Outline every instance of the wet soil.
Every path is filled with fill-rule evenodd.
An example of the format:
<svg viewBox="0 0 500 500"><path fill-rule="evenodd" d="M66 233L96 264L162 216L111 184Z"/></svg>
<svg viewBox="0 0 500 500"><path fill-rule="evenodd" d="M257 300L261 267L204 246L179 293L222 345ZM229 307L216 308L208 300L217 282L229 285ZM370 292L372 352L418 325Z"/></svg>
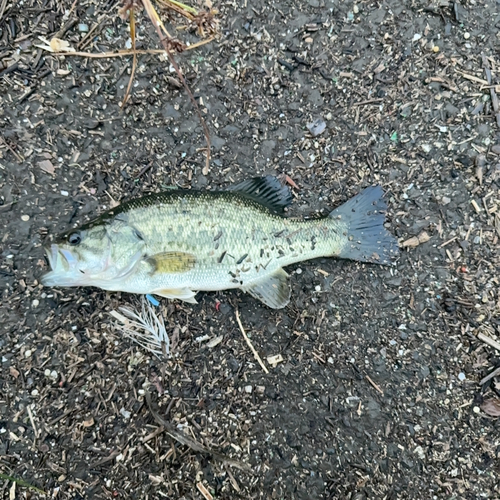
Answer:
<svg viewBox="0 0 500 500"><path fill-rule="evenodd" d="M337 0L218 3L221 39L177 56L212 134L211 170L204 176L204 140L200 123L184 91L176 87L169 64L154 55L140 55L131 98L123 111L120 107L132 67L130 58L59 57L38 48L40 35L50 40L56 34L78 49L97 53L125 48L128 25L118 18L116 4L84 2L41 2L30 0L24 3L0 2L0 219L0 319L0 490L4 498L43 498L37 487L55 498L288 499L471 499L500 497L500 374L479 382L500 365L500 298L499 290L500 184L500 131L495 99L500 91L500 3L493 0L344 2ZM290 306L276 312L238 291L199 294L197 306L164 299L159 306L175 344L172 360L158 360L113 329L109 311L124 305L137 305L137 297L93 289L46 289L38 281L47 266L41 246L46 237L88 220L114 203L172 186L217 190L245 178L264 174L287 175L296 185L291 216L326 213L369 185L382 184L388 203L387 226L403 246L400 257L392 268L326 258L289 267L293 290ZM204 445L250 465L251 472L239 470L178 443L163 432L144 400L147 391L161 416ZM158 43L147 19L139 16L139 47L158 48ZM243 338L235 318L236 307L252 343L270 371L264 373ZM327 128L314 137L307 125L317 120ZM192 32L181 32L183 40L198 40ZM266 359L277 354L283 359L273 366Z"/></svg>

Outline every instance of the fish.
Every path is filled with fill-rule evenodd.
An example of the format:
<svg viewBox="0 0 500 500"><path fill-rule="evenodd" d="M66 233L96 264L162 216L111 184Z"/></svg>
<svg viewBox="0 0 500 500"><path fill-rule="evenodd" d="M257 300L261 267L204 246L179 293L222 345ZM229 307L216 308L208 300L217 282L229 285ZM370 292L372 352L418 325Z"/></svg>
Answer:
<svg viewBox="0 0 500 500"><path fill-rule="evenodd" d="M384 227L386 206L381 186L370 186L324 217L307 219L288 217L284 211L292 202L292 192L273 175L247 179L222 191L173 189L131 200L105 212L94 220L55 238L44 247L51 270L42 276L41 283L48 287L76 287L91 286L110 291L118 291L136 294L149 294L196 303L195 296L198 292L238 289L251 295L273 309L283 308L289 303L291 292L288 273L283 268L296 263L320 257L332 257L391 266L399 251L397 240Z"/></svg>

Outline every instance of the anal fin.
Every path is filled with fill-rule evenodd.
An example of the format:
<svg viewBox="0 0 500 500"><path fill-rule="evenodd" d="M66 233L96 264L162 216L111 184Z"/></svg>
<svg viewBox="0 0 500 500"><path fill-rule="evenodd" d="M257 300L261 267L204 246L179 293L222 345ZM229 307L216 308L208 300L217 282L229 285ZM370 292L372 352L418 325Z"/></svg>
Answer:
<svg viewBox="0 0 500 500"><path fill-rule="evenodd" d="M170 299L179 299L189 303L197 304L197 302L194 298L197 292L193 291L188 288L174 288L170 289L161 289L152 291L151 293L157 295Z"/></svg>
<svg viewBox="0 0 500 500"><path fill-rule="evenodd" d="M242 288L242 290L248 293L272 309L279 309L284 307L289 303L290 297L290 289L288 281L288 274L281 268L273 274Z"/></svg>

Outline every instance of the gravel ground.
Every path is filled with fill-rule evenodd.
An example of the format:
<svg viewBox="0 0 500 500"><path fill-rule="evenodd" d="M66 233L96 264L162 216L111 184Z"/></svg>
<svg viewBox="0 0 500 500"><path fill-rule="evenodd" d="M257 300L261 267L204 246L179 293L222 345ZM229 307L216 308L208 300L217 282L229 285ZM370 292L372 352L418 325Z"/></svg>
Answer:
<svg viewBox="0 0 500 500"><path fill-rule="evenodd" d="M497 97L500 93L500 1L333 1L217 3L220 37L205 46L176 56L210 129L212 148L210 171L203 174L205 140L199 119L167 62L152 54L140 54L131 96L123 111L120 105L130 77L131 58L60 57L37 47L56 35L81 51L96 53L126 48L128 32L115 3L28 1L0 3L0 318L0 490L4 498L53 498L235 499L500 499L500 257L500 122ZM325 214L367 186L381 183L388 202L387 226L403 247L399 260L390 268L324 258L291 266L292 300L286 309L274 311L239 291L198 294L199 305L163 300L159 308L174 346L169 361L156 358L114 329L109 312L121 306L138 307L138 297L92 289L48 289L38 283L47 266L41 245L47 237L89 219L115 203L172 186L218 190L246 178L264 174L283 175L294 185L293 216ZM251 467L237 468L171 438L157 416L202 445ZM150 23L142 13L138 17L138 48L152 49L160 47ZM269 372L264 373L245 341L236 320L235 312ZM185 42L199 40L190 30L177 32Z"/></svg>

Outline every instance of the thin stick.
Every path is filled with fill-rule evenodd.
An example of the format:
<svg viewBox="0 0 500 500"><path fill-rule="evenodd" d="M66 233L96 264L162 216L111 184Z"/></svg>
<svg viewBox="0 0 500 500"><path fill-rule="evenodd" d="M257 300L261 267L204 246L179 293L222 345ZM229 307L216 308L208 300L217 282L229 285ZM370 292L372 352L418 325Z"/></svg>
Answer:
<svg viewBox="0 0 500 500"><path fill-rule="evenodd" d="M381 388L367 375L365 375L366 378L369 382L380 394L384 395L384 394Z"/></svg>
<svg viewBox="0 0 500 500"><path fill-rule="evenodd" d="M136 39L135 20L134 10L132 7L129 12L130 37L132 42L133 60L131 72L129 81L122 104L122 111L130 96L130 91L132 86L137 65Z"/></svg>
<svg viewBox="0 0 500 500"><path fill-rule="evenodd" d="M500 343L488 336L482 333L478 333L477 336L478 338L487 344L500 351Z"/></svg>
<svg viewBox="0 0 500 500"><path fill-rule="evenodd" d="M7 0L2 0L2 3L0 9L0 21L2 20L4 12L5 12L6 4L7 4Z"/></svg>
<svg viewBox="0 0 500 500"><path fill-rule="evenodd" d="M35 437L36 438L38 438L38 431L36 426L34 420L31 410L30 406L29 405L26 407L30 419L31 425L32 425Z"/></svg>
<svg viewBox="0 0 500 500"><path fill-rule="evenodd" d="M236 319L243 336L252 352L265 373L269 373L269 371L264 364L259 355L253 346L251 342L244 329L240 319L238 310L236 309L235 311Z"/></svg>
<svg viewBox="0 0 500 500"><path fill-rule="evenodd" d="M253 471L248 464L230 458L225 455L210 449L200 443L182 432L177 430L173 424L167 421L153 408L149 391L145 391L145 395L146 403L155 421L163 427L165 432L171 437L180 443L188 447L197 452L208 454L228 465L234 466L240 469L249 472Z"/></svg>
<svg viewBox="0 0 500 500"><path fill-rule="evenodd" d="M494 370L489 374L486 376L481 380L480 379L479 385L483 385L494 377L498 375L500 375L500 367L498 367L498 368Z"/></svg>
<svg viewBox="0 0 500 500"><path fill-rule="evenodd" d="M24 161L24 158L17 153L16 152L7 142L3 137L0 137L0 138L5 145L11 152L16 158L19 163L20 161L20 163Z"/></svg>
<svg viewBox="0 0 500 500"><path fill-rule="evenodd" d="M77 51L73 52L53 52L52 55L59 56L76 56L92 58L105 58L120 57L133 56L134 54L133 49L125 49L115 52L105 52L101 53L81 52ZM140 49L135 51L136 54L166 55L167 51L164 49ZM215 37L213 36L205 40L202 40L194 44L185 47L184 51L192 50L204 45L213 41Z"/></svg>

